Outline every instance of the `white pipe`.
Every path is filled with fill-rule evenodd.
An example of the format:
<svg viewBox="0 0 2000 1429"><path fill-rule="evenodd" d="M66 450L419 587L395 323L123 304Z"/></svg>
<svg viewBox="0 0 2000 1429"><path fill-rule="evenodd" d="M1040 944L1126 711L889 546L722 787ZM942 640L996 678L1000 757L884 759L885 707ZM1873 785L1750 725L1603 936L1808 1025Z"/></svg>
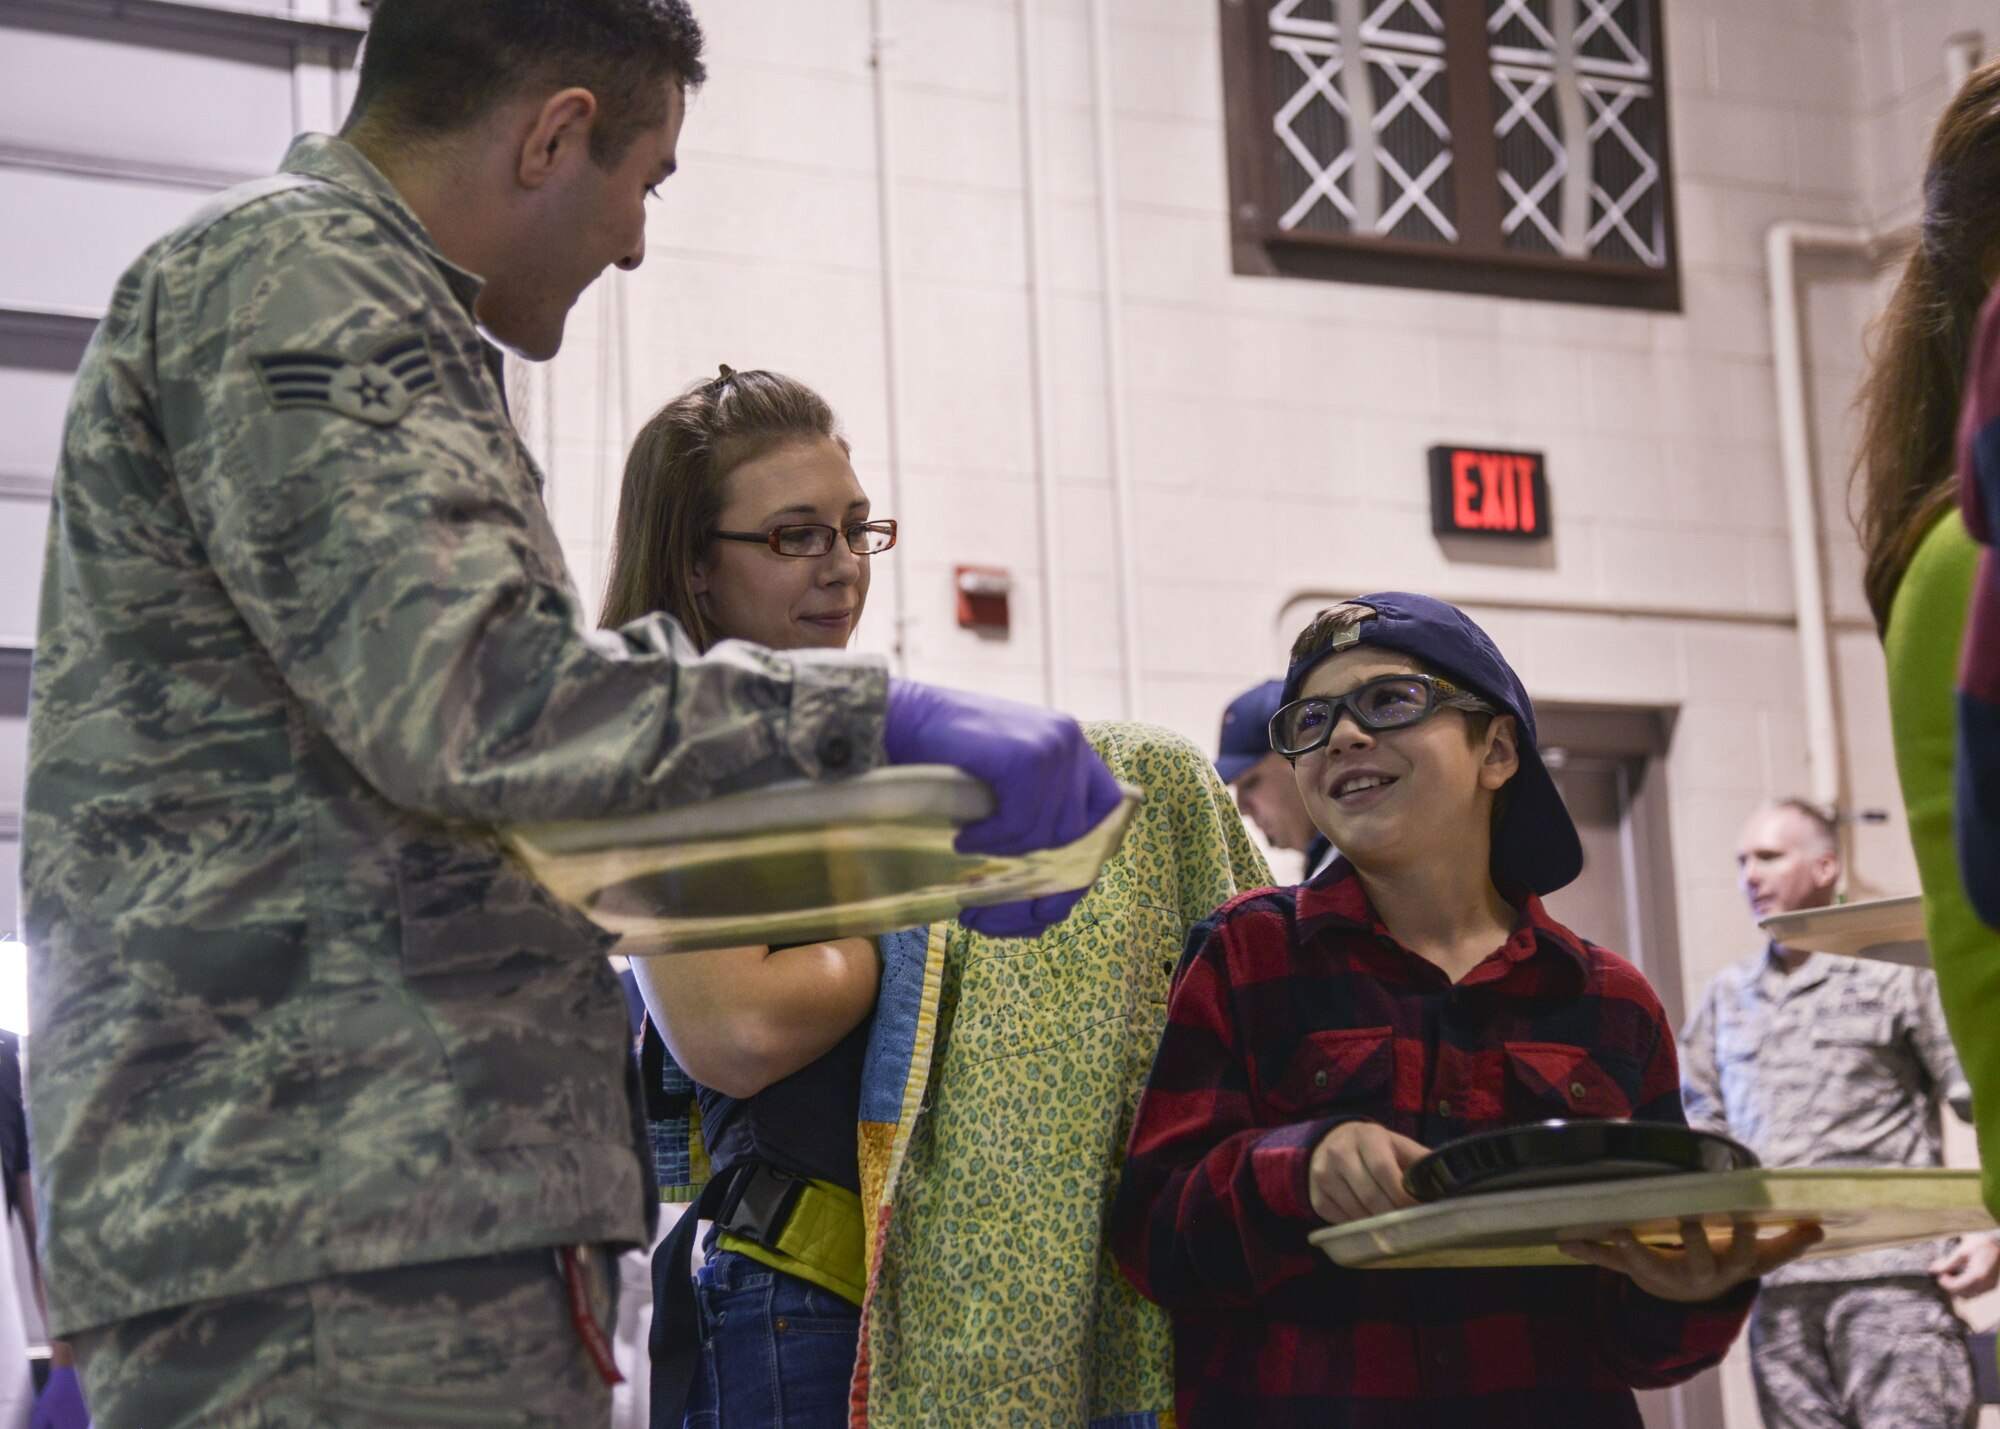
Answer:
<svg viewBox="0 0 2000 1429"><path fill-rule="evenodd" d="M1881 231L1784 220L1768 229L1766 247L1781 448L1806 706L1810 789L1815 802L1830 810L1842 808L1838 716L1832 688L1832 655L1819 544L1820 529L1804 373L1803 322L1798 287L1797 258L1805 250L1843 255L1874 263L1909 247L1915 236L1909 228ZM1953 95L1957 93L1979 62L1984 39L1974 32L1953 36L1945 46L1945 67Z"/></svg>
<svg viewBox="0 0 2000 1429"><path fill-rule="evenodd" d="M1137 547L1132 539L1128 420L1122 328L1122 252L1117 206L1110 25L1106 0L1089 0L1093 69L1093 124L1095 136L1106 409L1108 428L1108 470L1113 518L1112 553L1118 589L1123 702L1122 710L1126 719L1142 719L1138 624L1139 601L1133 559Z"/></svg>
<svg viewBox="0 0 2000 1429"><path fill-rule="evenodd" d="M1043 698L1050 707L1061 707L1063 690L1058 590L1059 540L1055 465L1048 246L1046 224L1047 205L1042 160L1037 0L1019 0L1018 30L1021 88L1025 215L1029 248L1027 281L1030 315L1030 351L1042 596Z"/></svg>
<svg viewBox="0 0 2000 1429"><path fill-rule="evenodd" d="M1955 96L1962 90L1973 72L1983 60L1984 36L1975 30L1953 35L1945 44L1945 65L1949 94Z"/></svg>
<svg viewBox="0 0 2000 1429"><path fill-rule="evenodd" d="M888 510L901 519L903 482L901 417L905 394L902 366L903 341L901 287L895 242L898 229L897 174L894 156L894 113L891 69L895 42L888 23L889 0L871 0L871 61L878 184L878 218L881 277L885 391L885 438L886 501ZM908 592L902 566L892 572L892 668L898 676L907 675Z"/></svg>
<svg viewBox="0 0 2000 1429"><path fill-rule="evenodd" d="M1766 245L1780 442L1805 701L1809 787L1813 801L1830 810L1843 807L1838 717L1832 681L1832 652L1820 549L1820 526L1805 382L1802 322L1797 265L1799 253L1810 250L1874 261L1895 248L1903 235L1786 220L1771 226Z"/></svg>
<svg viewBox="0 0 2000 1429"><path fill-rule="evenodd" d="M1430 586L1424 593L1461 609L1631 620L1700 622L1706 624L1746 626L1790 631L1798 628L1795 616L1723 606L1701 606L1673 603L1526 598L1490 592L1441 590ZM1287 649L1304 622L1325 607L1355 598L1355 592L1381 581L1365 579L1345 585L1297 589L1280 604L1270 631L1280 650ZM1874 620L1848 617L1828 622L1848 632L1874 632Z"/></svg>

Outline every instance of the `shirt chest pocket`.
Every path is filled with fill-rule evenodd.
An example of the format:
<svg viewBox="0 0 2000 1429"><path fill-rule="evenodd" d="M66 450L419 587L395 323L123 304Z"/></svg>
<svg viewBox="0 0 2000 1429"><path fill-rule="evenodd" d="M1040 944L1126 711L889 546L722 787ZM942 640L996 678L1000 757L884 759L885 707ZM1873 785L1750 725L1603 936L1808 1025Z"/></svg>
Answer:
<svg viewBox="0 0 2000 1429"><path fill-rule="evenodd" d="M1887 1046L1895 1040L1894 1018L1886 1012L1865 1012L1836 1014L1816 1019L1813 1026L1814 1045L1879 1048Z"/></svg>
<svg viewBox="0 0 2000 1429"><path fill-rule="evenodd" d="M1561 1043L1510 1042L1503 1044L1507 1071L1506 1120L1515 1124L1554 1119L1623 1119L1631 1116L1637 1088L1582 1047Z"/></svg>
<svg viewBox="0 0 2000 1429"><path fill-rule="evenodd" d="M1815 1020L1811 1032L1814 1062L1821 1075L1829 1077L1846 1077L1892 1067L1901 1054L1894 1018L1886 1012L1832 1014Z"/></svg>
<svg viewBox="0 0 2000 1429"><path fill-rule="evenodd" d="M1390 1110L1395 1071L1393 1028L1385 1027L1331 1030L1308 1033L1296 1046L1265 1094L1272 1111L1290 1119L1303 1119L1339 1111L1384 1115Z"/></svg>

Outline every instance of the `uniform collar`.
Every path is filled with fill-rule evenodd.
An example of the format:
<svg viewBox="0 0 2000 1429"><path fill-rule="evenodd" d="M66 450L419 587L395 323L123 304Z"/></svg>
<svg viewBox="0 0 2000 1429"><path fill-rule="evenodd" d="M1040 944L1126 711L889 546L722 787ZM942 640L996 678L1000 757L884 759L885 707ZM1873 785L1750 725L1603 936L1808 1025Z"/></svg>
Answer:
<svg viewBox="0 0 2000 1429"><path fill-rule="evenodd" d="M1833 961L1823 953L1810 953L1798 967L1788 973L1783 969L1778 944L1770 940L1755 965L1755 979L1760 987L1776 997L1789 996L1809 989L1826 981L1834 970Z"/></svg>
<svg viewBox="0 0 2000 1429"><path fill-rule="evenodd" d="M412 209L382 173L352 145L333 135L305 133L293 140L281 166L283 172L313 177L348 191L427 255L470 317L485 280L446 258Z"/></svg>
<svg viewBox="0 0 2000 1429"><path fill-rule="evenodd" d="M1379 920L1352 864L1342 855L1296 891L1296 912L1302 938L1321 928L1344 928L1394 940ZM1580 986L1588 982L1594 960L1585 943L1576 934L1550 917L1538 896L1524 890L1502 890L1517 911L1515 927L1505 943L1497 951L1508 968L1519 965L1540 950L1548 950L1577 977ZM1496 974L1474 974L1481 982Z"/></svg>

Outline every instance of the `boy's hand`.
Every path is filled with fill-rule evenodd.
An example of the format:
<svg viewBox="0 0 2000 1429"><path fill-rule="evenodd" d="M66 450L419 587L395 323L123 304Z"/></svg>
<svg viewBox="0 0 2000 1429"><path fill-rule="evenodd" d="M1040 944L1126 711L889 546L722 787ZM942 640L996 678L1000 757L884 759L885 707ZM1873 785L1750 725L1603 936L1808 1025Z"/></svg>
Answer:
<svg viewBox="0 0 2000 1429"><path fill-rule="evenodd" d="M1956 1297L1967 1298L1987 1293L2000 1283L2000 1247L1990 1234L1963 1238L1953 1250L1930 1265L1928 1269L1945 1291Z"/></svg>
<svg viewBox="0 0 2000 1429"><path fill-rule="evenodd" d="M1817 1224L1801 1224L1768 1241L1760 1241L1754 1224L1738 1221L1733 1225L1730 1245L1718 1261L1703 1225L1695 1221L1681 1222L1681 1249L1654 1248L1641 1243L1628 1230L1615 1231L1608 1242L1561 1242L1558 1248L1566 1255L1628 1276L1644 1291L1658 1298L1679 1303L1697 1303L1719 1298L1740 1283L1761 1276L1794 1259L1824 1238L1824 1232Z"/></svg>
<svg viewBox="0 0 2000 1429"><path fill-rule="evenodd" d="M1428 1153L1427 1147L1371 1121L1357 1120L1341 1124L1324 1137L1312 1153L1309 1168L1309 1193L1313 1211L1330 1224L1339 1224L1417 1205L1404 1189L1403 1176L1408 1166Z"/></svg>

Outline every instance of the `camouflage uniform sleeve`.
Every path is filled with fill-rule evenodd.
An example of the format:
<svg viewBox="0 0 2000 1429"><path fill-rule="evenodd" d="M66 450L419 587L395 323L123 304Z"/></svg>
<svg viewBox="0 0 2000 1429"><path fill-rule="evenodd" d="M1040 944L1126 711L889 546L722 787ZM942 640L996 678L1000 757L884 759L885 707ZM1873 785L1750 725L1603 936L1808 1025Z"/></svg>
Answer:
<svg viewBox="0 0 2000 1429"><path fill-rule="evenodd" d="M1710 983L1693 1015L1682 1030L1680 1064L1681 1097L1688 1123L1693 1129L1728 1134L1729 1128L1722 1096L1716 1051L1716 1008L1719 980Z"/></svg>
<svg viewBox="0 0 2000 1429"><path fill-rule="evenodd" d="M1912 1042L1926 1072L1933 1094L1945 1100L1962 1120L1971 1122L1973 1115L1971 1090L1948 1030L1935 975L1928 970L1911 970L1912 1005L1908 1010Z"/></svg>
<svg viewBox="0 0 2000 1429"><path fill-rule="evenodd" d="M492 387L475 332L426 263L360 213L286 195L234 214L166 263L160 299L186 343L160 352L161 419L191 516L225 591L309 715L378 792L408 810L484 823L633 812L790 777L859 772L879 762L887 674L876 661L843 655L779 654L732 641L700 654L672 620L656 615L614 634L590 632L537 492L538 478Z"/></svg>

